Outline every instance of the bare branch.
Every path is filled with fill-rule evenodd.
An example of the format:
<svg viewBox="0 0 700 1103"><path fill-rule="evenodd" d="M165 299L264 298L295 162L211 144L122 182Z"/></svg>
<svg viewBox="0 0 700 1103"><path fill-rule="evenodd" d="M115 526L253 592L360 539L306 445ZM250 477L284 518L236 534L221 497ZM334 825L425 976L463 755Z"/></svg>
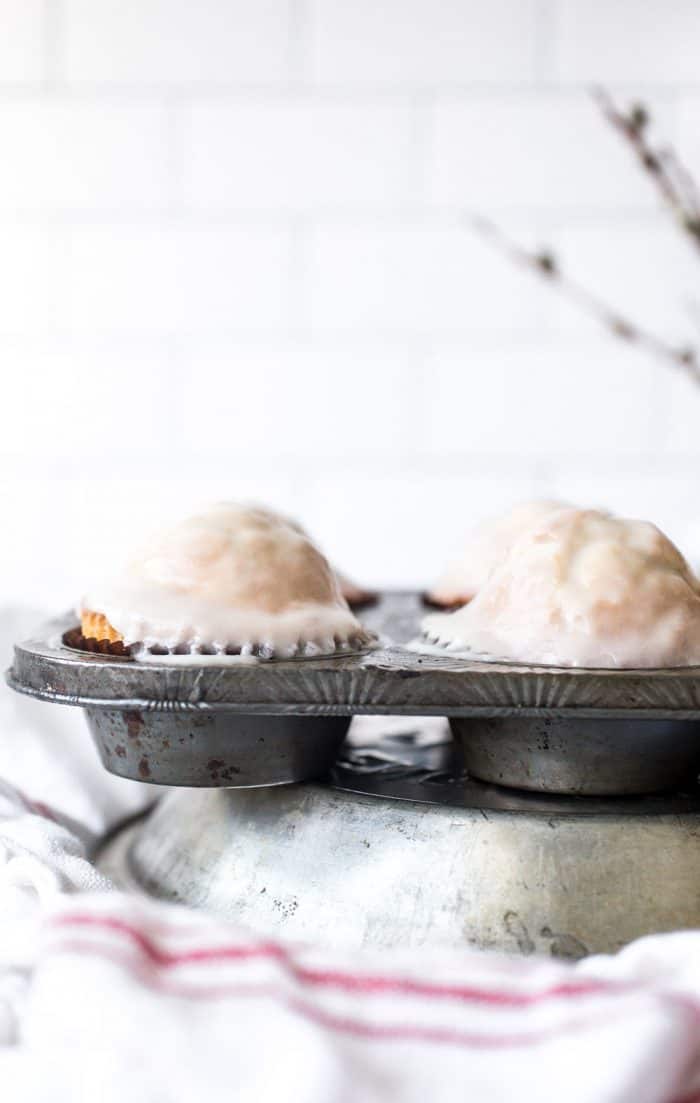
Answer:
<svg viewBox="0 0 700 1103"><path fill-rule="evenodd" d="M700 366L696 347L678 347L631 321L596 295L564 274L553 254L548 251L529 251L505 235L495 224L484 218L471 218L470 223L473 228L514 262L533 271L591 316L617 337L635 344L648 353L684 371L694 383L700 385Z"/></svg>
<svg viewBox="0 0 700 1103"><path fill-rule="evenodd" d="M650 176L663 201L671 211L680 227L690 238L695 248L700 251L700 191L689 170L683 165L675 151L669 148L655 149L648 137L649 114L642 104L634 105L626 114L618 109L609 93L601 88L595 88L593 95L605 118L622 136L631 147L644 171Z"/></svg>

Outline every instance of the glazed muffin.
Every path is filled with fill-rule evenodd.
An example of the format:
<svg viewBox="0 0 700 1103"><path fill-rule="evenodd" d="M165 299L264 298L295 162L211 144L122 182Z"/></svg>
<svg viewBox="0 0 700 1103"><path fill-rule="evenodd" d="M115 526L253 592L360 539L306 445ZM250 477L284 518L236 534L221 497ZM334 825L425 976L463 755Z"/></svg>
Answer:
<svg viewBox="0 0 700 1103"><path fill-rule="evenodd" d="M153 537L119 575L95 586L84 597L78 610L83 637L122 644L143 656L152 653L259 655L263 657L311 656L345 651L367 646L373 640L350 611L330 564L302 529L294 522L263 507L224 503L170 527Z"/></svg>
<svg viewBox="0 0 700 1103"><path fill-rule="evenodd" d="M486 520L476 527L469 536L460 555L450 562L435 584L426 594L428 604L448 608L461 606L472 599L487 579L492 569L502 561L518 537L531 526L557 510L568 507L568 503L551 500L537 500L519 504L502 516Z"/></svg>
<svg viewBox="0 0 700 1103"><path fill-rule="evenodd" d="M594 668L659 668L700 664L700 585L680 552L656 526L648 522L617 519L596 510L558 509L528 528L515 542L470 603L454 613L427 615L422 624L428 641L453 650L466 650L476 656L527 663Z"/></svg>

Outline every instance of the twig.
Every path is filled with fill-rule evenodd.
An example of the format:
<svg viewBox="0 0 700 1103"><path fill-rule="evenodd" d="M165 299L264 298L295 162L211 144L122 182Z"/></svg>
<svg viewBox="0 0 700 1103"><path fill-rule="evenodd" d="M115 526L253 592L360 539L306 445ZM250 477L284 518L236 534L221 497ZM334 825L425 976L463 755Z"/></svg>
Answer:
<svg viewBox="0 0 700 1103"><path fill-rule="evenodd" d="M620 111L607 91L601 88L595 88L593 95L604 116L630 145L643 169L652 179L663 200L673 214L681 228L689 235L695 248L700 250L700 192L689 170L683 165L675 151L668 149L655 149L649 140L647 133L649 115L644 105L636 105L627 113Z"/></svg>
<svg viewBox="0 0 700 1103"><path fill-rule="evenodd" d="M695 180L690 171L680 160L676 152L670 148L665 148L661 154L667 166L669 174L676 181L687 210L696 223L700 220L700 191ZM697 235L697 228L693 231Z"/></svg>
<svg viewBox="0 0 700 1103"><path fill-rule="evenodd" d="M594 317L617 337L636 344L650 354L662 359L683 370L696 384L700 384L700 366L696 349L690 346L680 348L651 332L641 327L610 307L593 293L563 274L554 256L549 252L531 252L510 239L494 223L482 218L473 218L471 222L472 227L513 261L533 271L586 312Z"/></svg>

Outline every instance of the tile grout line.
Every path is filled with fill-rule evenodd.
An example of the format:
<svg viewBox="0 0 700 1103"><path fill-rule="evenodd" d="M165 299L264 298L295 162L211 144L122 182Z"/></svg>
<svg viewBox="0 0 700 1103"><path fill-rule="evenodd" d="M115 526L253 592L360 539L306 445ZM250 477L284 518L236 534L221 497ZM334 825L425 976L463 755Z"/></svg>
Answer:
<svg viewBox="0 0 700 1103"><path fill-rule="evenodd" d="M308 0L287 0L288 6L288 30L287 71L288 81L292 88L298 87L304 89L309 78L310 62L310 42L311 14L309 8Z"/></svg>
<svg viewBox="0 0 700 1103"><path fill-rule="evenodd" d="M65 32L66 14L62 0L42 0L42 60L43 73L42 90L44 94L49 95L62 85L62 65L65 47Z"/></svg>
<svg viewBox="0 0 700 1103"><path fill-rule="evenodd" d="M164 167L163 193L165 198L165 210L168 216L173 217L180 222L184 222L187 209L185 189L186 142L185 105L181 99L170 96L166 96L163 102L165 116L163 140L164 148L163 153Z"/></svg>
<svg viewBox="0 0 700 1103"><path fill-rule="evenodd" d="M556 53L558 34L558 13L556 0L534 0L533 19L534 38L533 43L533 74L535 82L538 88L553 82L560 87L555 74L556 70Z"/></svg>

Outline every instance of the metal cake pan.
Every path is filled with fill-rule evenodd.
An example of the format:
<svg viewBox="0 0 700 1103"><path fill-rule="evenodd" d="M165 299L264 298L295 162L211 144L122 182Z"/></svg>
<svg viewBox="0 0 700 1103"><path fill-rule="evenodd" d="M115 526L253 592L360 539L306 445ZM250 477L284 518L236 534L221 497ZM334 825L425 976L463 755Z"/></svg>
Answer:
<svg viewBox="0 0 700 1103"><path fill-rule="evenodd" d="M406 732L358 746L352 733L330 776L323 781L272 789L170 791L148 816L130 824L105 843L98 857L100 868L124 887L214 911L266 933L342 947L464 945L524 955L544 953L567 958L614 950L642 934L700 926L700 853L697 842L700 820L700 790L641 798L582 798L518 792L464 778L453 743L424 743L424 722L406 721Z"/></svg>
<svg viewBox="0 0 700 1103"><path fill-rule="evenodd" d="M446 716L451 718L506 719L519 726L513 737L522 741L521 770L501 771L500 783L530 788L533 770L541 770L543 788L550 788L554 754L538 766L528 745L534 730L524 719L610 720L601 762L610 766L619 792L638 792L630 772L625 786L625 765L646 742L640 737L635 748L635 731L643 732L642 721L664 721L658 752L669 767L683 758L683 775L694 768L693 747L700 719L700 667L642 671L563 669L475 661L407 648L418 636L424 607L419 593L386 592L362 618L366 626L379 634L382 645L366 653L326 658L224 665L132 661L70 650L63 643L63 634L75 626L73 615L47 624L33 639L17 645L8 681L14 689L47 701L83 706L107 768L123 776L165 784L225 786L272 784L314 777L325 770L343 735L343 727L321 719L361 714ZM568 752L574 791L586 792L585 779L590 768L583 741L574 735ZM255 754L253 717L279 717L265 725L271 739L263 754ZM617 728L612 721L631 720L636 724ZM667 785L663 769L655 789ZM460 732L463 747L470 741Z"/></svg>

